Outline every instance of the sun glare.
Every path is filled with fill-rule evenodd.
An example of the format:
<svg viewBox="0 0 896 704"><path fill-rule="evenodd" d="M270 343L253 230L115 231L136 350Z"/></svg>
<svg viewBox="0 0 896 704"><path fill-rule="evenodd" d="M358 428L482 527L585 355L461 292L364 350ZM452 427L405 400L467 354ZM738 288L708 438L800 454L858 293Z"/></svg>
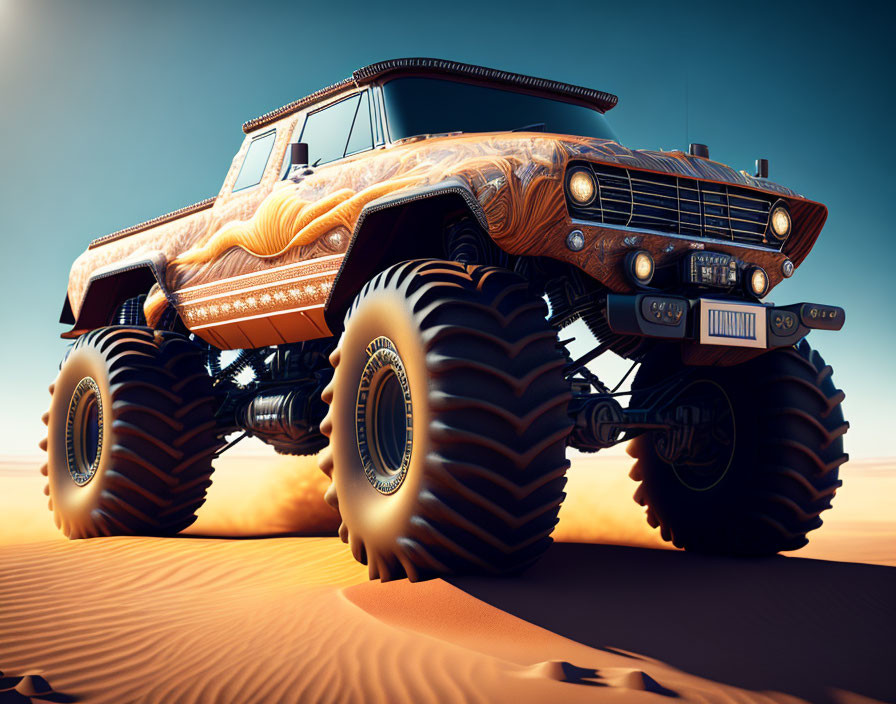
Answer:
<svg viewBox="0 0 896 704"><path fill-rule="evenodd" d="M11 27L14 12L13 7L13 3L17 0L0 0L0 36L7 36Z"/></svg>

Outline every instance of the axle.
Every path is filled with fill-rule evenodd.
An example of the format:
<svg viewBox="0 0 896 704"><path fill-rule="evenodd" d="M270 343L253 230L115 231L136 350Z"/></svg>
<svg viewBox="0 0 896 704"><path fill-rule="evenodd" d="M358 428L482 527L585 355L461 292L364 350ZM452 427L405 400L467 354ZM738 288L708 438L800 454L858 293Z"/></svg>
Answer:
<svg viewBox="0 0 896 704"><path fill-rule="evenodd" d="M676 405L673 400L664 404L655 404L650 408L624 408L613 395L601 393L575 395L569 406L569 414L575 425L568 439L568 445L585 452L595 452L629 440L646 431L662 431L664 435L664 454L673 459L691 443L694 433L702 426L713 421L712 410L694 405Z"/></svg>

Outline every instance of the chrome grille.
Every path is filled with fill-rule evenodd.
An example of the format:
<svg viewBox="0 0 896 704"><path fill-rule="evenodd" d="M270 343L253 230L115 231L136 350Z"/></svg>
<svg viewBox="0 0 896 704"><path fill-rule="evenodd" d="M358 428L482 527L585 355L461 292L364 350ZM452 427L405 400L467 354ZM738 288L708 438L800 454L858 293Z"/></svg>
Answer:
<svg viewBox="0 0 896 704"><path fill-rule="evenodd" d="M731 185L708 182L686 177L662 174L592 163L572 164L592 170L598 186L598 192L592 203L584 207L568 200L569 212L576 218L635 228L652 230L699 238L706 237L747 244L771 246L766 237L770 210L776 197Z"/></svg>

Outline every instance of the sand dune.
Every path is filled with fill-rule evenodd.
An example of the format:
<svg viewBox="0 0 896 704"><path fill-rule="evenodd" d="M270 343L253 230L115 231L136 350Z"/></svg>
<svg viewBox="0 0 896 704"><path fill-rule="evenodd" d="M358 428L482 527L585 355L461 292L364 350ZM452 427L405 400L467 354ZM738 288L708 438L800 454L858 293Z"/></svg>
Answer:
<svg viewBox="0 0 896 704"><path fill-rule="evenodd" d="M319 496L312 462L227 457L192 533L175 538L114 538L69 542L55 534L36 474L0 467L0 701L171 702L239 701L492 702L658 701L675 698L703 702L896 701L891 634L896 630L896 568L794 557L744 561L702 557L662 548L630 497L632 482L624 478L624 458L579 460L573 471L558 533L562 539L536 567L517 579L460 578L415 584L371 582L336 537L294 537L334 528ZM819 557L846 559L860 544L868 561L895 564L894 520L885 507L896 477L891 464L858 465L813 547ZM285 533L291 537L245 538Z"/></svg>
<svg viewBox="0 0 896 704"><path fill-rule="evenodd" d="M667 551L592 545L560 545L536 568L518 580L459 579L418 584L366 582L365 572L334 538L279 538L259 540L112 538L70 543L59 541L0 547L0 662L6 675L40 675L64 695L95 702L310 701L616 701L624 689L627 701L656 701L658 695L713 702L813 701L848 701L845 691L883 700L896 692L890 663L896 577L892 568L779 558L745 565Z"/></svg>

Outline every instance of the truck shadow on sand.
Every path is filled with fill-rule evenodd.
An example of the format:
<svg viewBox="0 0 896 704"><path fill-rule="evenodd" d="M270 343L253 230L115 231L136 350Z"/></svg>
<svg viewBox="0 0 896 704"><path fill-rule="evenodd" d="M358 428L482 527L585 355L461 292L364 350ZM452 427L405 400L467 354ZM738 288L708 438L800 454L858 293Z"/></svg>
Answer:
<svg viewBox="0 0 896 704"><path fill-rule="evenodd" d="M745 560L705 556L673 551L602 545L556 544L538 564L520 577L507 579L451 578L451 584L486 603L553 632L592 647L620 654L632 653L659 660L688 673L743 688L784 692L814 702L831 701L832 690L839 689L886 701L896 700L896 672L893 668L893 635L896 629L896 568L783 557Z"/></svg>

